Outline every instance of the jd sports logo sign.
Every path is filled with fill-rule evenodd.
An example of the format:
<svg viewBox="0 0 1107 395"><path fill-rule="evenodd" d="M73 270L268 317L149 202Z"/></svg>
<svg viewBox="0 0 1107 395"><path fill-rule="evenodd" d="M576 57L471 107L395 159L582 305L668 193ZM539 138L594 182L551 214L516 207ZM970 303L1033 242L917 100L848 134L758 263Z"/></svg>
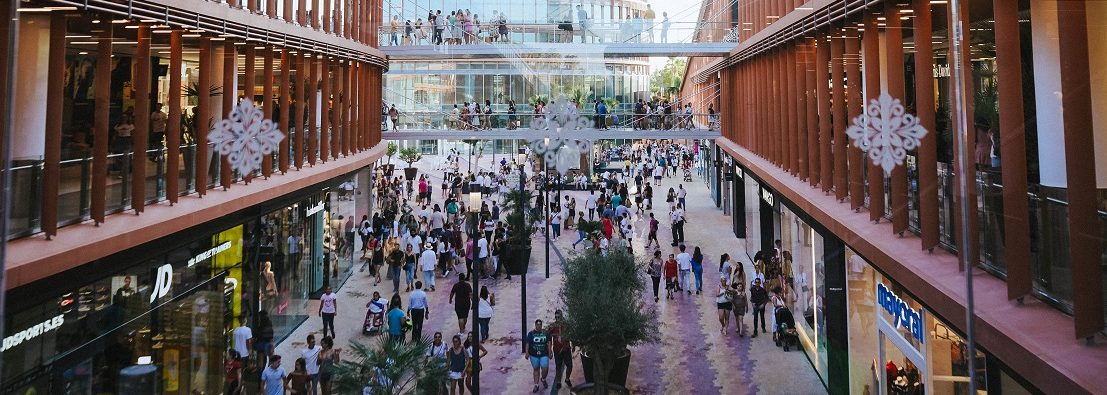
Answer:
<svg viewBox="0 0 1107 395"><path fill-rule="evenodd" d="M159 267L154 278L154 288L150 295L150 303L153 303L157 299L166 296L170 290L173 273L173 269L170 264L166 264Z"/></svg>

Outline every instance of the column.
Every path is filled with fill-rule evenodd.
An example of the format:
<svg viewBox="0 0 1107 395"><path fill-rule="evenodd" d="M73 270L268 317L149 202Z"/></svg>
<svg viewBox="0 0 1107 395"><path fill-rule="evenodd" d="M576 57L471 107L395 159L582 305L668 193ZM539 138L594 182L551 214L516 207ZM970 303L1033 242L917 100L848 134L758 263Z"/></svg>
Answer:
<svg viewBox="0 0 1107 395"><path fill-rule="evenodd" d="M816 50L816 100L818 108L818 114L819 136L818 147L820 151L820 185L824 193L829 193L834 185L833 172L831 114L831 100L828 83L829 65L831 53L830 42L824 33L818 33L819 38Z"/></svg>
<svg viewBox="0 0 1107 395"><path fill-rule="evenodd" d="M844 39L839 32L839 36L830 39L831 47L831 55L832 107L831 118L833 130L832 140L833 180L836 200L843 201L848 197L847 174L847 159L846 150L850 141L845 137L846 121L847 116L843 76L844 68Z"/></svg>
<svg viewBox="0 0 1107 395"><path fill-rule="evenodd" d="M862 114L864 106L862 97L861 56L860 50L861 42L856 28L847 28L845 43L845 69L847 82L846 91L847 110L848 116L843 122L850 122ZM857 147L851 144L847 136L842 136L845 138L847 161L848 185L851 208L857 211L864 206L864 180L862 171L866 157L864 153Z"/></svg>
<svg viewBox="0 0 1107 395"><path fill-rule="evenodd" d="M61 150L62 130L62 119L59 115L64 111L64 78L47 78L46 83L46 95L45 120L44 160L41 217L40 227L48 239L52 238L57 232ZM48 76L62 76L65 72L65 43L66 25L64 12L53 12L49 19L47 63Z"/></svg>
<svg viewBox="0 0 1107 395"><path fill-rule="evenodd" d="M131 176L131 204L136 214L143 212L146 198L145 194L147 161L146 152L149 145L151 102L151 68L150 49L151 41L149 25L141 24L137 30L137 45L134 60L134 73L132 80L135 91L135 103L134 116L135 128L133 132L133 156L131 160L132 171Z"/></svg>
<svg viewBox="0 0 1107 395"><path fill-rule="evenodd" d="M318 109L319 103L319 90L318 92L320 64L317 55L314 54L306 60L309 62L308 69L309 81L304 85L307 98L306 103L308 106L308 120L307 135L308 145L307 152L309 165L314 166L316 163L318 147L318 121L319 113Z"/></svg>
<svg viewBox="0 0 1107 395"><path fill-rule="evenodd" d="M290 82L291 78L291 65L293 58L289 53L289 49L280 49L281 63L279 102L280 114L279 120L280 128L285 134L286 138L279 143L278 162L278 168L282 174L287 173L289 166L289 150L290 142L293 138L290 120L291 116L294 112L293 100L291 96Z"/></svg>
<svg viewBox="0 0 1107 395"><path fill-rule="evenodd" d="M278 102L274 96L274 77L275 72L274 67L274 47L266 45L263 51L263 107L265 119L277 122L273 118L274 107ZM263 157L262 167L261 171L263 177L268 178L271 176L273 167L273 154L268 154ZM275 0L267 0L271 3ZM280 109L282 113L286 111Z"/></svg>
<svg viewBox="0 0 1107 395"><path fill-rule="evenodd" d="M892 2L887 2L885 6L886 27L885 32L885 49L887 65L887 91L894 98L906 102L902 23L898 6ZM908 223L908 185L906 163L897 166L891 171L890 186L893 232L901 235L906 231Z"/></svg>
<svg viewBox="0 0 1107 395"><path fill-rule="evenodd" d="M197 124L202 125L207 124L211 118L212 111L210 92L212 80L214 60L212 54L212 47L210 37L200 37L199 53L200 67L198 79L199 90L198 105L196 109L197 117ZM200 197L206 195L208 168L210 161L208 155L207 134L209 130L205 127L197 127L195 131L196 135L196 150L194 164L195 186L197 192Z"/></svg>
<svg viewBox="0 0 1107 395"><path fill-rule="evenodd" d="M817 39L813 38L806 38L804 57L805 80L806 124L807 143L803 149L807 151L808 169L808 182L813 188L821 182L821 173L819 169L821 162L818 140L818 109L816 93L817 89L817 74L815 64Z"/></svg>
<svg viewBox="0 0 1107 395"><path fill-rule="evenodd" d="M245 46L244 72L243 91L242 95L244 99L254 102L255 98L256 57L256 50L254 45L247 43ZM247 184L253 176L254 170L249 173L240 175ZM268 106L262 101L258 101L254 103L256 106L263 106L263 111ZM266 115L265 119L270 118ZM251 0L252 2L258 0Z"/></svg>
<svg viewBox="0 0 1107 395"><path fill-rule="evenodd" d="M113 29L104 29L98 37L97 60L94 80L95 88L95 95L92 175L90 215L96 224L105 222L107 174L110 120L110 97L112 53L111 54Z"/></svg>
<svg viewBox="0 0 1107 395"><path fill-rule="evenodd" d="M1058 29L1062 114L1064 137L1066 180L1068 184L1068 210L1069 250L1072 264L1073 312L1076 338L1094 337L1104 326L1100 228L1097 215L1098 193L1096 186L1096 168L1088 166L1096 161L1094 142L1092 100L1087 13L1085 1L1057 1Z"/></svg>
<svg viewBox="0 0 1107 395"><path fill-rule="evenodd" d="M235 104L237 93L237 84L236 80L237 68L237 53L234 43L229 40L224 40L223 63L223 89L221 119L229 119L229 116ZM228 160L226 156L220 155L220 184L225 191L230 187L234 176Z"/></svg>
<svg viewBox="0 0 1107 395"><path fill-rule="evenodd" d="M322 88L321 104L320 141L320 145L319 156L323 163L326 163L330 154L330 135L332 130L331 119L331 81L330 74L331 70L330 59L327 55L321 59L321 82Z"/></svg>
<svg viewBox="0 0 1107 395"><path fill-rule="evenodd" d="M913 24L915 48L915 92L916 114L920 123L929 132L923 138L917 151L918 168L919 220L922 248L930 251L939 244L939 216L938 209L939 183L937 177L937 136L935 114L935 101L933 69L933 52L932 35L933 27L930 0L913 0L914 16ZM1000 38L997 34L996 38L998 49ZM1029 248L1029 239L1023 244ZM1024 205L1023 216L1028 210ZM1005 181L1005 192L1009 184ZM1011 20L1017 24L1017 17ZM1006 251L1011 251L1009 243ZM1025 200L1026 194L1025 188L1023 194ZM1024 173L1023 186L1026 182Z"/></svg>
<svg viewBox="0 0 1107 395"><path fill-rule="evenodd" d="M166 196L171 205L177 203L179 196L179 184L180 144L182 107L180 94L168 94L168 111L166 135L166 172L165 176ZM182 42L182 30L174 29L170 35L169 92L181 92L182 86L182 69L183 65Z"/></svg>
<svg viewBox="0 0 1107 395"><path fill-rule="evenodd" d="M864 33L862 37L863 57L863 66L866 103L880 96L880 47L879 31L875 16L867 13L864 18ZM865 164L867 170L870 220L878 223L883 216L885 211L884 178L883 169L866 159Z"/></svg>

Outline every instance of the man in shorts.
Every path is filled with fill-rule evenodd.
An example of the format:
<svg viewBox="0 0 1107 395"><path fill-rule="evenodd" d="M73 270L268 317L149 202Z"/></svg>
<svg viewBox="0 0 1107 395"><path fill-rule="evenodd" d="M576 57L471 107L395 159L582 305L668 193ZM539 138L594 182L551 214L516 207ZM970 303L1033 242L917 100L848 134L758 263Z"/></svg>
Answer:
<svg viewBox="0 0 1107 395"><path fill-rule="evenodd" d="M549 335L543 328L543 324L542 320L536 320L534 329L527 334L524 340L524 355L530 362L533 369L533 376L534 386L531 393L536 393L540 390L539 385L540 380L543 388L548 388L549 346Z"/></svg>
<svg viewBox="0 0 1107 395"><path fill-rule="evenodd" d="M466 280L466 273L460 273L458 282L452 287L449 298L449 302L454 305L454 309L458 320L459 330L459 334L464 334L467 322L467 318L471 310L471 300L473 290L471 286Z"/></svg>

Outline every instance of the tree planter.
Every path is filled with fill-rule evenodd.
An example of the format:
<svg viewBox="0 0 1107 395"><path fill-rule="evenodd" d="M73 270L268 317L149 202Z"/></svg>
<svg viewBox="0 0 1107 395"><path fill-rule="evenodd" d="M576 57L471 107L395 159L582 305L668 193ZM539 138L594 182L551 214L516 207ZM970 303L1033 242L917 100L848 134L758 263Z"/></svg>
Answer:
<svg viewBox="0 0 1107 395"><path fill-rule="evenodd" d="M614 384L608 384L606 394L596 388L594 383L588 383L575 386L571 388L570 393L576 395L618 395L629 394L629 390L625 387Z"/></svg>
<svg viewBox="0 0 1107 395"><path fill-rule="evenodd" d="M608 384L611 385L625 386L629 370L631 352L625 349L622 356L619 356L614 359L614 366L610 367L608 375ZM584 374L586 383L594 383L594 377L593 358L589 357L587 352L581 352L582 367Z"/></svg>
<svg viewBox="0 0 1107 395"><path fill-rule="evenodd" d="M506 259L506 270L509 275L523 275L527 274L528 270L531 253L531 245L520 246L508 243L504 245L503 258Z"/></svg>
<svg viewBox="0 0 1107 395"><path fill-rule="evenodd" d="M409 167L404 169L405 176L407 180L415 180L416 177L418 173L418 169L414 167Z"/></svg>

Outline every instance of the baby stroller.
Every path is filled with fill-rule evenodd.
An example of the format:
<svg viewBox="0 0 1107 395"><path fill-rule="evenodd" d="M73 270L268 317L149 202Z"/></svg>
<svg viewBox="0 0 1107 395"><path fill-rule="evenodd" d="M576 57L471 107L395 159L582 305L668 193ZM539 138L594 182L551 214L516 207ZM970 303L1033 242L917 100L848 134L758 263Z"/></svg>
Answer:
<svg viewBox="0 0 1107 395"><path fill-rule="evenodd" d="M785 352L789 351L790 347L798 348L799 342L794 318L792 312L785 307L780 307L775 310L776 330L774 336L777 347L782 347Z"/></svg>
<svg viewBox="0 0 1107 395"><path fill-rule="evenodd" d="M387 304L383 299L378 299L367 303L367 310L363 325L363 335L373 335L381 333L384 325L384 316Z"/></svg>
<svg viewBox="0 0 1107 395"><path fill-rule="evenodd" d="M683 169L684 174L683 177L683 181L686 182L693 182L691 170L687 167Z"/></svg>

